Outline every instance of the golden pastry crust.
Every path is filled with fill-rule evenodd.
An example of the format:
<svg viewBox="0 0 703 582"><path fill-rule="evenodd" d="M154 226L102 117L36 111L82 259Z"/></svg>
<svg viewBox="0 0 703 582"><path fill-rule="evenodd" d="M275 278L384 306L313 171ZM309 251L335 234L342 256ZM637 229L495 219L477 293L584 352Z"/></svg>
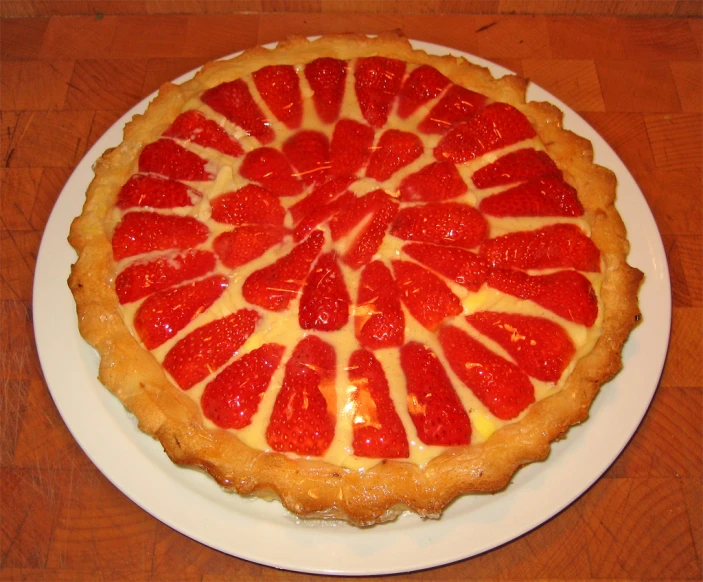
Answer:
<svg viewBox="0 0 703 582"><path fill-rule="evenodd" d="M326 37L311 42L303 38L290 38L273 51L257 47L232 60L207 64L192 80L181 86L165 84L144 115L138 116L125 128L124 141L98 160L82 214L72 224L69 240L79 255L68 282L75 297L81 334L101 354L99 378L138 419L140 429L158 439L174 463L202 469L226 489L244 495L279 498L285 507L297 515L345 519L357 525L368 525L392 519L407 508L425 517L438 517L444 507L458 496L466 493L499 491L506 486L519 466L547 457L552 441L562 437L571 425L586 420L589 408L601 385L613 377L621 367L621 348L640 317L636 298L643 274L626 264L629 247L623 223L614 206L616 183L613 173L594 164L591 143L561 128L562 113L549 103L525 103L526 81L512 75L496 81L487 70L452 56L432 56L414 49L396 33L372 38L345 35ZM167 378L159 362L132 336L121 315L115 290L111 240L113 225L111 214L119 189L136 170L136 161L143 146L156 140L193 96L224 81L237 79L270 64L300 64L325 55L344 59L380 55L433 66L454 82L516 107L530 119L553 161L565 172L565 179L577 189L604 265L601 291L602 333L591 352L579 360L561 391L534 404L520 420L500 428L484 443L455 447L435 458L424 467L401 461L384 461L365 471L346 469L320 460L293 458L277 452L262 452L246 445L230 431L206 428L199 406Z"/></svg>

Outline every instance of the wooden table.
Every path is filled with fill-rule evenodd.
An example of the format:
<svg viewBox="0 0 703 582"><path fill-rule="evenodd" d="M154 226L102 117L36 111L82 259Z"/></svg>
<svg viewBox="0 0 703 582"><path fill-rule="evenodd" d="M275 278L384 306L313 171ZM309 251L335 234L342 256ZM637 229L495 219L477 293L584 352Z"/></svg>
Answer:
<svg viewBox="0 0 703 582"><path fill-rule="evenodd" d="M673 328L668 359L654 402L633 440L614 465L585 495L543 526L509 544L469 560L406 577L427 580L484 579L700 579L703 574L702 443L703 410L702 331L703 286L702 119L702 25L701 18L471 14L246 14L119 15L5 19L1 29L1 160L0 373L2 377L0 420L0 579L100 580L105 579L172 580L318 579L248 563L210 549L170 529L133 504L94 467L69 434L50 397L37 358L32 329L32 278L40 240L54 201L85 152L116 119L162 83L210 59L294 33L313 34L344 31L371 32L401 28L409 37L448 45L497 62L527 76L557 95L589 121L617 151L640 185L658 223L668 255L673 291Z"/></svg>

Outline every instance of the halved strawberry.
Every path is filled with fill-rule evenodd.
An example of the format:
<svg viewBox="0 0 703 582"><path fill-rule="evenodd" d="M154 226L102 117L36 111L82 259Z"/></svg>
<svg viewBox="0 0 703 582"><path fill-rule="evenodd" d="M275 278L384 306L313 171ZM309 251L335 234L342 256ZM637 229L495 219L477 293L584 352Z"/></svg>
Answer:
<svg viewBox="0 0 703 582"><path fill-rule="evenodd" d="M483 95L476 93L458 85L452 85L441 99L431 110L422 122L418 126L418 131L429 134L443 134L447 132L454 126L471 118L484 108L487 98Z"/></svg>
<svg viewBox="0 0 703 582"><path fill-rule="evenodd" d="M307 64L304 70L306 78L313 92L313 102L319 118L326 123L332 123L338 119L344 94L347 69L346 61L323 56Z"/></svg>
<svg viewBox="0 0 703 582"><path fill-rule="evenodd" d="M401 305L399 291L390 271L381 261L372 261L361 272L355 312L355 333L360 345L372 349L377 349L401 346L404 342L405 319Z"/></svg>
<svg viewBox="0 0 703 582"><path fill-rule="evenodd" d="M582 216L584 211L575 189L558 176L548 176L531 180L505 191L483 199L477 207L485 214L501 217L516 216L550 216L573 217Z"/></svg>
<svg viewBox="0 0 703 582"><path fill-rule="evenodd" d="M214 269L216 259L212 252L198 250L189 250L181 254L170 253L166 256L146 262L135 262L120 272L115 279L115 289L120 303L123 304L132 302L187 280L196 278L205 275Z"/></svg>
<svg viewBox="0 0 703 582"><path fill-rule="evenodd" d="M557 382L575 354L575 348L567 332L559 325L545 318L504 312L482 311L465 317L470 325L502 346L523 370L530 376L546 382Z"/></svg>
<svg viewBox="0 0 703 582"><path fill-rule="evenodd" d="M418 171L405 177L401 183L399 188L401 200L410 202L423 201L427 202L434 201L441 201L457 197L465 193L468 189L454 164L450 162L434 162L424 167Z"/></svg>
<svg viewBox="0 0 703 582"><path fill-rule="evenodd" d="M329 224L333 242L337 241L351 232L365 218L374 212L390 199L387 193L380 188L362 196L356 196L352 193L344 195L337 200L342 200L343 206L339 209L344 211L336 211L332 217Z"/></svg>
<svg viewBox="0 0 703 582"><path fill-rule="evenodd" d="M279 150L269 147L262 147L247 153L239 170L242 177L257 183L278 196L291 196L299 194L303 191L303 183L297 179L295 172L286 157Z"/></svg>
<svg viewBox="0 0 703 582"><path fill-rule="evenodd" d="M206 161L196 154L188 150L171 139L160 139L155 142L151 143L144 147L139 157L138 166L140 172L158 174L174 180L203 181L210 180L215 177L206 170Z"/></svg>
<svg viewBox="0 0 703 582"><path fill-rule="evenodd" d="M222 371L206 386L201 398L201 405L205 416L219 427L240 429L250 425L253 417L257 411L263 395L269 385L273 374L279 365L286 347L278 344L269 343L240 357Z"/></svg>
<svg viewBox="0 0 703 582"><path fill-rule="evenodd" d="M356 180L353 177L345 176L330 179L323 184L317 187L309 194L288 209L295 223L297 223L310 214L332 201L344 192Z"/></svg>
<svg viewBox="0 0 703 582"><path fill-rule="evenodd" d="M335 126L330 146L330 159L331 165L330 174L334 176L356 176L367 162L370 156L374 140L374 130L367 125L350 119L340 119Z"/></svg>
<svg viewBox="0 0 703 582"><path fill-rule="evenodd" d="M150 350L155 348L174 336L182 329L195 317L201 313L219 298L228 286L226 277L219 275L215 275L199 280L153 294L147 297L137 310L134 320L134 328L146 348Z"/></svg>
<svg viewBox="0 0 703 582"><path fill-rule="evenodd" d="M178 249L188 249L206 241L209 235L209 230L206 225L193 217L172 215L164 215L154 212L130 212L124 215L121 222L116 227L112 238L113 255L115 260L119 260L136 255L157 250Z"/></svg>
<svg viewBox="0 0 703 582"><path fill-rule="evenodd" d="M355 406L352 418L353 438L352 446L355 455L363 457L380 458L407 458L409 454L409 447L405 429L392 401L385 373L380 363L369 350L359 349L352 353L348 365L349 384L354 387L350 397Z"/></svg>
<svg viewBox="0 0 703 582"><path fill-rule="evenodd" d="M444 281L428 270L418 264L407 261L393 261L393 268L401 299L415 319L432 332L437 329L447 318L461 314L463 309L460 299L449 288Z"/></svg>
<svg viewBox="0 0 703 582"><path fill-rule="evenodd" d="M282 242L283 238L288 231L282 226L249 224L240 226L231 231L224 232L217 236L213 242L213 249L223 264L230 269L246 264L262 255L271 247Z"/></svg>
<svg viewBox="0 0 703 582"><path fill-rule="evenodd" d="M439 95L442 91L451 81L436 69L428 65L421 65L412 71L408 76L403 84L398 97L398 107L397 114L401 119L405 119L415 112L418 108Z"/></svg>
<svg viewBox="0 0 703 582"><path fill-rule="evenodd" d="M407 383L407 393L408 410L421 441L429 445L455 446L469 444L471 439L471 426L469 417L456 393L442 364L432 350L417 342L409 342L400 349L401 364Z"/></svg>
<svg viewBox="0 0 703 582"><path fill-rule="evenodd" d="M256 71L252 75L254 82L259 93L271 111L279 121L283 122L289 129L295 129L299 127L302 119L302 101L298 74L292 65L268 65Z"/></svg>
<svg viewBox="0 0 703 582"><path fill-rule="evenodd" d="M134 207L170 208L190 206L203 195L199 192L180 182L159 176L147 174L134 174L121 188L116 202L116 206L123 209Z"/></svg>
<svg viewBox="0 0 703 582"><path fill-rule="evenodd" d="M424 147L421 140L416 134L395 129L389 129L382 134L371 155L366 171L366 176L381 182L386 180L399 170L414 161L423 153Z"/></svg>
<svg viewBox="0 0 703 582"><path fill-rule="evenodd" d="M484 259L475 253L466 249L420 243L412 243L403 246L403 252L438 273L474 292L478 291L485 282L488 275L488 267Z"/></svg>
<svg viewBox="0 0 703 582"><path fill-rule="evenodd" d="M169 137L190 141L204 147L211 148L233 157L241 156L245 152L238 142L229 135L220 125L204 116L200 111L190 110L179 115L163 135Z"/></svg>
<svg viewBox="0 0 703 582"><path fill-rule="evenodd" d="M472 180L476 187L483 189L528 180L545 176L561 176L561 172L546 152L528 148L523 148L504 155L494 162L483 167L473 174Z"/></svg>
<svg viewBox="0 0 703 582"><path fill-rule="evenodd" d="M315 336L311 335L301 340L297 345L286 365L283 384L275 402L266 433L267 442L275 451L319 456L324 454L334 438L336 419L336 403L334 393L334 385L336 373L336 356L334 347Z"/></svg>
<svg viewBox="0 0 703 582"><path fill-rule="evenodd" d="M320 205L304 217L296 226L294 233L294 238L297 242L307 237L317 226L330 219L347 208L354 205L356 197L352 192L347 191L328 202Z"/></svg>
<svg viewBox="0 0 703 582"><path fill-rule="evenodd" d="M515 418L534 401L534 388L527 375L515 365L491 351L481 343L459 328L452 326L444 326L438 334L446 358L454 372L459 378L490 411L495 416L504 420Z"/></svg>
<svg viewBox="0 0 703 582"><path fill-rule="evenodd" d="M169 351L163 361L163 367L183 390L189 389L226 363L253 332L260 317L257 312L249 309L240 309L232 314L199 327L178 341Z"/></svg>
<svg viewBox="0 0 703 582"><path fill-rule="evenodd" d="M212 219L219 222L236 226L244 224L259 224L284 225L285 211L278 198L269 191L251 183L236 191L223 194L211 201Z"/></svg>
<svg viewBox="0 0 703 582"><path fill-rule="evenodd" d="M296 177L300 178L305 184L322 183L326 180L330 167L329 140L322 132L310 130L303 130L290 137L282 146L283 152L297 172Z"/></svg>
<svg viewBox="0 0 703 582"><path fill-rule="evenodd" d="M303 329L314 329L322 331L332 331L340 329L348 322L350 299L342 272L337 261L337 255L334 251L321 255L309 274L304 285L298 311L299 326Z"/></svg>
<svg viewBox="0 0 703 582"><path fill-rule="evenodd" d="M394 102L401 88L406 65L404 61L377 56L358 59L355 71L355 88L357 99L363 116L372 127L380 128L385 124Z"/></svg>

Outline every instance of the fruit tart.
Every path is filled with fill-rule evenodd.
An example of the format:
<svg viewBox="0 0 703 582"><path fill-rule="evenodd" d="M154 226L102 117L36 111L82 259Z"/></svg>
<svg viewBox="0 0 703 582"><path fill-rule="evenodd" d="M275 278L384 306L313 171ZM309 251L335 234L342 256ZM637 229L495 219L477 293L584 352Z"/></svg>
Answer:
<svg viewBox="0 0 703 582"><path fill-rule="evenodd" d="M501 491L521 465L547 457L552 442L585 418L598 389L620 370L622 345L639 319L637 296L642 274L627 264L627 232L614 206L616 179L610 171L594 164L591 143L562 128L562 114L554 105L525 101L527 81L512 75L500 79L459 57L426 55L397 33L373 37L342 35L317 39L291 38L272 49L254 48L230 60L209 63L183 85L165 84L146 112L126 125L123 142L98 159L83 211L72 225L69 239L79 256L68 281L76 301L81 335L100 352L99 378L137 418L141 429L159 440L174 463L207 471L225 490L279 501L298 516L344 519L356 525L380 524L407 510L434 518L460 494Z"/></svg>

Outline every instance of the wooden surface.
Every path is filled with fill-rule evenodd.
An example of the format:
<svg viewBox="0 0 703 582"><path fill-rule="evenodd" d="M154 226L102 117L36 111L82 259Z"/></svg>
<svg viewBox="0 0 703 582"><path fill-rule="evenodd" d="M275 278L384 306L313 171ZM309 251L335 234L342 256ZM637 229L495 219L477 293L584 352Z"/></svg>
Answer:
<svg viewBox="0 0 703 582"><path fill-rule="evenodd" d="M232 15L86 16L2 20L1 31L1 84L0 361L0 579L94 580L111 579L160 580L318 580L249 563L212 550L168 528L132 503L101 475L74 442L53 405L38 362L32 330L32 277L41 236L53 204L67 179L90 145L122 114L164 82L212 58L292 34L403 29L409 37L448 45L495 61L532 78L579 112L611 143L638 181L656 218L669 258L673 290L673 330L668 360L653 405L630 445L605 475L585 495L543 526L511 543L470 560L406 576L418 580L612 579L701 580L703 549L702 472L703 423L702 142L702 21L697 18L662 18L480 15L322 14L247 14Z"/></svg>

